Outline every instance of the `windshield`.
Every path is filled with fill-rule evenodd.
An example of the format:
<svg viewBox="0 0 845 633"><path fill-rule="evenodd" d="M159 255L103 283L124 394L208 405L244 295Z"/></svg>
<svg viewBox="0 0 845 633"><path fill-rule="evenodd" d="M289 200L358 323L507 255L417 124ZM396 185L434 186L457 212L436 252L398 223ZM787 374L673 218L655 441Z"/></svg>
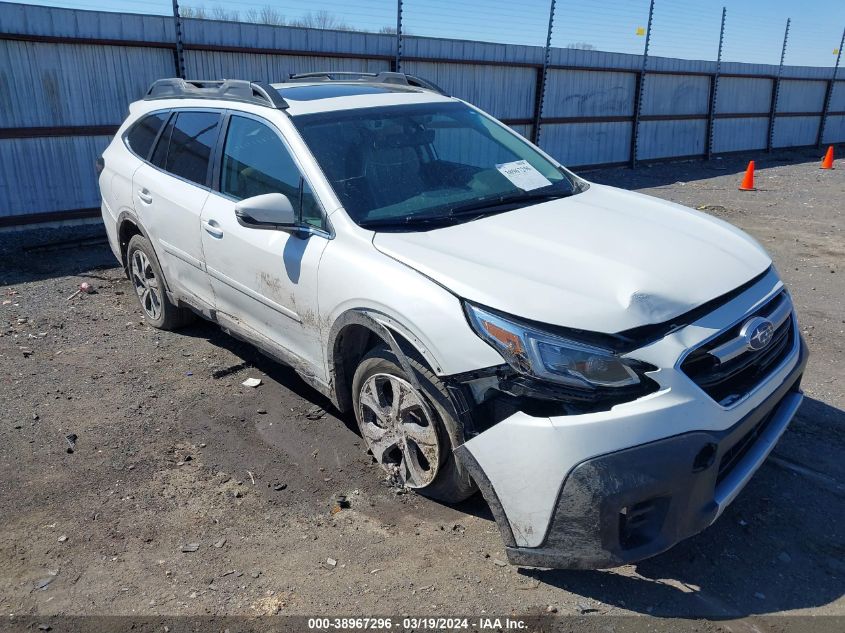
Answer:
<svg viewBox="0 0 845 633"><path fill-rule="evenodd" d="M461 222L523 206L528 202L572 195L578 189L569 176L516 135L463 103L454 102L370 108L297 116L293 120L351 218L362 227L386 229Z"/></svg>

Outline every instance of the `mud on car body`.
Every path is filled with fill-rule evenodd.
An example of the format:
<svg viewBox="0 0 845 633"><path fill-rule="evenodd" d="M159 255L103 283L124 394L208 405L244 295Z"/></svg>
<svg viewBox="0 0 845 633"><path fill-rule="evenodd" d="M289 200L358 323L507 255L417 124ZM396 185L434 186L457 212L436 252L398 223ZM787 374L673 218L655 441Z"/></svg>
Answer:
<svg viewBox="0 0 845 633"><path fill-rule="evenodd" d="M393 72L376 75L315 73L272 85L253 82L161 80L136 104L101 159L102 213L113 251L126 269L150 324L173 329L199 314L293 367L341 410L353 413L371 454L393 480L444 502L458 502L480 489L493 511L512 563L536 566L590 568L616 565L655 555L714 522L766 458L799 407L806 353L789 295L767 255L753 239L725 222L675 204L587 182L488 115L419 78Z"/></svg>

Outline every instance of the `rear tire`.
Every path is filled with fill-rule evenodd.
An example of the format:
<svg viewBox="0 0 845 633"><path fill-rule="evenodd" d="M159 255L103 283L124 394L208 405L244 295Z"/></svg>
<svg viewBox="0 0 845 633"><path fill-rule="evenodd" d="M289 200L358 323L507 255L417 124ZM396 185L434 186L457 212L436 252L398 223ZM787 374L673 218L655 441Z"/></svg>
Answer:
<svg viewBox="0 0 845 633"><path fill-rule="evenodd" d="M127 275L135 290L146 321L150 326L164 330L172 330L183 326L194 320L194 315L190 310L175 305L168 298L164 276L150 242L141 235L135 235L130 240L127 250Z"/></svg>
<svg viewBox="0 0 845 633"><path fill-rule="evenodd" d="M380 346L371 351L362 359L353 377L352 396L355 414L359 429L373 456L395 483L405 485L428 497L447 503L457 503L474 494L477 489L469 474L455 459L453 449L464 442L463 425L458 421L444 384L426 367L412 358L406 358L420 388L414 386L390 349Z"/></svg>

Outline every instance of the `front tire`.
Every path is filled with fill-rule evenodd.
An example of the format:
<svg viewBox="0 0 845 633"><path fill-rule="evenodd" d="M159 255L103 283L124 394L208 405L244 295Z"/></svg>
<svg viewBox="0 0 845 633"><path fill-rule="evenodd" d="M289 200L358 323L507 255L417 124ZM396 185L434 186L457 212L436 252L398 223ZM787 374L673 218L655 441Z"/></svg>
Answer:
<svg viewBox="0 0 845 633"><path fill-rule="evenodd" d="M477 489L468 474L455 459L453 449L463 442L463 427L456 417L444 384L423 365L412 358L407 359L419 386L415 387L391 351L387 347L381 346L366 354L354 374L352 389L353 405L360 432L374 458L388 474L393 483L409 487L426 496L448 503L457 503L472 495Z"/></svg>
<svg viewBox="0 0 845 633"><path fill-rule="evenodd" d="M188 309L175 306L167 296L164 277L150 242L141 235L135 235L130 240L127 250L127 274L136 292L147 323L156 329L172 330L183 326L193 320L193 314Z"/></svg>

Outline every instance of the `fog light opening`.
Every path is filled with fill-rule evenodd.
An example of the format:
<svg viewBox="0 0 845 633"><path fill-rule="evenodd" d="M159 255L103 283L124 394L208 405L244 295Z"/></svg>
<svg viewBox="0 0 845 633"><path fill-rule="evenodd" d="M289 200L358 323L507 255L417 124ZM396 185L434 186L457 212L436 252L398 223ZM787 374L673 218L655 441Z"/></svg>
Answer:
<svg viewBox="0 0 845 633"><path fill-rule="evenodd" d="M708 443L702 448L696 456L693 462L692 472L700 472L709 468L714 464L717 451L717 445L713 443Z"/></svg>

